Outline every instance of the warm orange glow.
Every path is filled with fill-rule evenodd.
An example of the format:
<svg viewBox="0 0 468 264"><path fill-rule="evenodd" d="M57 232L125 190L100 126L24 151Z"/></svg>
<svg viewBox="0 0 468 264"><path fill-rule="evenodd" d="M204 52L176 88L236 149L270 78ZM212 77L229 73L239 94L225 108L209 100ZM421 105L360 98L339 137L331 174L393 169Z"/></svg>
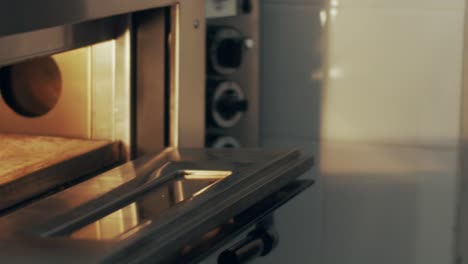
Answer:
<svg viewBox="0 0 468 264"><path fill-rule="evenodd" d="M173 7L173 24L171 40L171 47L172 51L171 53L172 61L171 59L172 82L170 96L171 96L170 123L170 145L174 147L178 147L179 143L179 107L180 85L180 70L179 72L180 64L180 45L179 41L180 25L179 19L180 19L180 8L179 3Z"/></svg>
<svg viewBox="0 0 468 264"><path fill-rule="evenodd" d="M135 225L135 226L127 231L121 235L118 236L119 239L123 240L135 234L144 228L150 225L152 222L151 220L147 220L143 222L145 223L138 224L140 225Z"/></svg>
<svg viewBox="0 0 468 264"><path fill-rule="evenodd" d="M175 184L175 190L174 194L175 196L175 200L178 202L184 201L185 199L185 194L184 187L182 181L176 181Z"/></svg>
<svg viewBox="0 0 468 264"><path fill-rule="evenodd" d="M138 221L137 203L132 203L104 217L99 220L88 225L72 233L70 237L77 239L91 239L106 240L118 238L127 237L137 232L150 223L146 223L140 224Z"/></svg>
<svg viewBox="0 0 468 264"><path fill-rule="evenodd" d="M113 86L115 87L113 90L114 104L112 109L114 126L113 135L115 139L121 141L123 144L123 152L128 159L130 157L131 133L132 129L130 129L131 125L131 73L131 33L128 27L123 34L116 39L115 38L114 53L114 71Z"/></svg>
<svg viewBox="0 0 468 264"><path fill-rule="evenodd" d="M192 170L187 170L185 171L184 172L184 178L188 180L219 180L227 177L231 175L232 175L232 171L212 171Z"/></svg>
<svg viewBox="0 0 468 264"><path fill-rule="evenodd" d="M232 175L232 171L212 171L192 170L188 170L183 172L185 173L184 177L185 179L190 180L209 180L213 181L212 183L197 192L192 195L192 197L195 197L203 193L209 189L220 180Z"/></svg>
<svg viewBox="0 0 468 264"><path fill-rule="evenodd" d="M205 192L209 189L215 184L217 183L215 182L213 182L213 183L200 190L192 195L192 197L195 197Z"/></svg>

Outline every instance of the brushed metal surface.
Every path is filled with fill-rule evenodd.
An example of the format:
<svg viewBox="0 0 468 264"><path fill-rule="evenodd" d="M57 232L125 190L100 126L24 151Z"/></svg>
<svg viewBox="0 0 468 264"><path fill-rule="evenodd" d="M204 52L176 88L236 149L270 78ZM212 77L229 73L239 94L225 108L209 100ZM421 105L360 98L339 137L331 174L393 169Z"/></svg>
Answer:
<svg viewBox="0 0 468 264"><path fill-rule="evenodd" d="M107 263L142 263L158 259L165 259L181 250L181 245L185 245L240 213L265 198L270 194L280 189L308 170L312 166L313 158L305 157L298 152L279 152L275 154L262 151L256 152L251 150L247 151L213 152L204 150L212 160L223 159L233 165L233 175L222 180L200 195L186 201L167 213L156 222L128 239L117 249L116 253L105 259ZM240 155L245 162L247 156L250 160L248 165L239 161ZM258 160L262 156L263 162ZM231 157L225 158L226 155Z"/></svg>
<svg viewBox="0 0 468 264"><path fill-rule="evenodd" d="M177 3L188 2L192 2L189 0L101 0L97 1L93 0L72 0L68 1L54 0L18 0L16 1L2 1L0 4L0 36L14 34L41 29L68 24L72 24L111 16L159 7L172 5Z"/></svg>
<svg viewBox="0 0 468 264"><path fill-rule="evenodd" d="M113 92L114 101L112 110L113 116L112 120L114 140L120 140L123 144L122 155L127 159L131 158L131 153L132 143L131 141L132 133L131 129L133 125L132 108L131 109L132 99L131 90L133 89L132 80L132 71L133 63L131 51L132 49L132 33L130 29L131 23L131 18L127 16L124 25L125 31L126 32L115 39L114 60L115 64L113 69L114 77L114 94ZM107 122L104 120L95 120L98 122ZM93 87L93 89L99 89L99 87Z"/></svg>
<svg viewBox="0 0 468 264"><path fill-rule="evenodd" d="M40 56L44 56L82 47L117 37L121 32L117 26L124 17L119 16L111 18L71 25L62 25L50 28L0 37L0 66L11 64Z"/></svg>
<svg viewBox="0 0 468 264"><path fill-rule="evenodd" d="M166 128L166 119L168 107L165 105L167 95L166 86L169 82L166 77L169 75L170 68L165 66L169 56L166 52L169 39L166 30L166 22L170 21L167 17L170 12L166 9L158 9L138 13L133 19L135 29L136 45L135 64L136 70L135 105L135 123L136 127L135 142L135 155L139 156L159 151L165 147L165 141L168 131Z"/></svg>
<svg viewBox="0 0 468 264"><path fill-rule="evenodd" d="M314 180L296 180L277 192L244 211L232 219L206 234L197 241L192 241L177 255L170 258L169 263L210 263L205 261L207 258L215 252L236 240L244 233L255 225L263 222L267 219L279 208L314 184Z"/></svg>
<svg viewBox="0 0 468 264"><path fill-rule="evenodd" d="M204 0L193 0L189 1L182 1L177 7L173 9L172 22L173 31L170 53L171 51L171 97L172 97L170 109L171 113L171 136L170 145L187 148L200 147L204 147L205 121L205 92L205 32L206 28L205 19L205 9Z"/></svg>
<svg viewBox="0 0 468 264"><path fill-rule="evenodd" d="M216 171L229 170L233 174L220 180L209 188L167 209L161 217L152 218L150 223L143 226L129 236L103 240L95 239L88 239L99 251L90 251L91 255L84 254L80 261L104 261L109 263L132 262L140 263L150 260L165 259L193 239L198 237L243 211L289 183L312 166L312 159L296 151L226 150L182 149L178 150L169 148L157 156L148 156L121 166L61 192L4 216L0 220L0 245L7 240L12 244L7 247L14 249L18 255L12 255L12 251L0 253L0 260L11 260L23 257L29 262L36 257L37 247L42 245L41 256L50 255L54 258L64 258L69 253L71 259L79 251L86 252L90 249L82 244L83 240L66 236L69 232L86 225L131 203L154 188L163 186L174 174L186 170ZM123 216L112 221L126 221L131 218ZM20 249L24 252L28 252L28 257L23 256ZM126 212L138 213L135 209Z"/></svg>
<svg viewBox="0 0 468 264"><path fill-rule="evenodd" d="M90 139L102 139L122 142L122 156L125 160L130 158L132 125L131 108L131 91L132 87L131 80L131 35L128 29L130 26L130 20L127 16L126 19L121 21L121 26L127 29L113 40L99 43L89 47L88 64L88 79L87 88L89 109L87 113L89 119L88 123L89 135ZM85 89L74 88L77 93L85 93ZM76 77L74 80L79 81Z"/></svg>

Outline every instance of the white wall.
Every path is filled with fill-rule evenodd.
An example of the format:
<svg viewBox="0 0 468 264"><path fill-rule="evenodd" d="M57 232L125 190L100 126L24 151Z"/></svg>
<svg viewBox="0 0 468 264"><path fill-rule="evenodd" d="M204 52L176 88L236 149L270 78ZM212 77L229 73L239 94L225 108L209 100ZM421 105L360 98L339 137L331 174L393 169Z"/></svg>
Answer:
<svg viewBox="0 0 468 264"><path fill-rule="evenodd" d="M321 174L323 178L324 206L324 234L322 243L324 255L321 264L353 264L368 263L391 264L397 263L406 264L454 264L456 205L457 194L458 152L456 148L435 148L355 143L324 143L322 147L322 155Z"/></svg>
<svg viewBox="0 0 468 264"><path fill-rule="evenodd" d="M330 11L329 84L324 95L323 122L323 139L426 145L455 145L458 139L460 114L460 105L463 39L464 7L464 0L372 0L336 0Z"/></svg>
<svg viewBox="0 0 468 264"><path fill-rule="evenodd" d="M457 144L460 127L460 99L462 83L462 68L464 0L261 0L263 5L262 112L262 135L264 146L301 146L320 157L320 169L307 175L318 180L318 185L278 212L278 229L283 236L279 249L271 256L257 263L319 263L323 264L354 263L452 263L458 164ZM323 144L330 141L343 143Z"/></svg>

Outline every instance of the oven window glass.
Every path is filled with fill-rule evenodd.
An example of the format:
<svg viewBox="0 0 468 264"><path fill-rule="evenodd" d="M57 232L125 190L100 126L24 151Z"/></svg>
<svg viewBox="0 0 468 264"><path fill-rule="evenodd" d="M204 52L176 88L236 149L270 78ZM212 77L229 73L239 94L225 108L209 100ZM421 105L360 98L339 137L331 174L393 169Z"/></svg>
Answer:
<svg viewBox="0 0 468 264"><path fill-rule="evenodd" d="M223 178L230 176L233 173L229 171L182 171L170 180L158 186L153 190L143 195L133 202L79 229L72 232L69 236L76 239L111 240L112 239L125 239L150 224L157 219L168 209L181 202L203 193Z"/></svg>

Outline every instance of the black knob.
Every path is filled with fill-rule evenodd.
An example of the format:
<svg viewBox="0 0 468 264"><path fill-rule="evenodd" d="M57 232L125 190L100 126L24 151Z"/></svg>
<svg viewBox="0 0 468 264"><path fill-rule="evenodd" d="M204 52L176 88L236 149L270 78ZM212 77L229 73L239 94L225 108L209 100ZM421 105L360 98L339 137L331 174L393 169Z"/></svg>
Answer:
<svg viewBox="0 0 468 264"><path fill-rule="evenodd" d="M210 133L206 136L206 146L209 148L216 148L220 149L221 148L237 148L241 147L241 145L239 141L235 138L234 137L220 134L216 134Z"/></svg>
<svg viewBox="0 0 468 264"><path fill-rule="evenodd" d="M216 107L217 111L226 119L232 119L237 113L242 112L246 112L248 108L248 104L247 100L240 99L233 91L227 91L218 101Z"/></svg>
<svg viewBox="0 0 468 264"><path fill-rule="evenodd" d="M253 8L253 5L251 0L241 0L241 9L244 14L248 14L252 12Z"/></svg>
<svg viewBox="0 0 468 264"><path fill-rule="evenodd" d="M230 81L209 81L207 89L207 106L206 111L208 124L221 128L229 128L233 127L240 122L244 114L248 109L248 101L242 89L237 83Z"/></svg>
<svg viewBox="0 0 468 264"><path fill-rule="evenodd" d="M227 68L239 68L242 64L242 57L244 46L244 40L240 38L228 38L221 41L218 47L217 52L218 61L220 66Z"/></svg>
<svg viewBox="0 0 468 264"><path fill-rule="evenodd" d="M241 66L243 62L243 58L246 47L245 37L235 28L222 26L217 26L208 28L207 43L208 69L212 72L223 75L228 75L237 71Z"/></svg>

